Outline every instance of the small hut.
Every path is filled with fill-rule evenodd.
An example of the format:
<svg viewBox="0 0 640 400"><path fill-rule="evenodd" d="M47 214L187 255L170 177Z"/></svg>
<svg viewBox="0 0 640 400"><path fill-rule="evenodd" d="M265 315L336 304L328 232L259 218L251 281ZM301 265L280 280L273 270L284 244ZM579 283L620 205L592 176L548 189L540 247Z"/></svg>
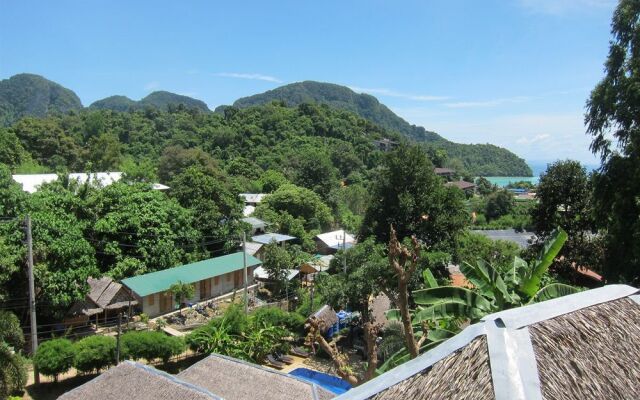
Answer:
<svg viewBox="0 0 640 400"><path fill-rule="evenodd" d="M74 303L67 313L64 323L71 326L88 322L90 318L95 317L97 325L101 320L106 321L109 316L112 316L123 310L130 314L131 308L137 305L138 303L128 289L121 284L108 277L97 278L99 279L88 277L87 282L90 289L84 300Z"/></svg>
<svg viewBox="0 0 640 400"><path fill-rule="evenodd" d="M330 305L325 305L317 311L309 316L307 322L314 320L319 321L318 326L321 334L328 338L332 337L338 325L339 319L336 313Z"/></svg>

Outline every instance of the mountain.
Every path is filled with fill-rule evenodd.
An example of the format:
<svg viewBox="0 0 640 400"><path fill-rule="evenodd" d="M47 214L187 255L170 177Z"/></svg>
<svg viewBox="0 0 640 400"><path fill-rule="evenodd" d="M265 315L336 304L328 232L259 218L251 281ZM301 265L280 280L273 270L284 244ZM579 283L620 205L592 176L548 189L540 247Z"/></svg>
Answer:
<svg viewBox="0 0 640 400"><path fill-rule="evenodd" d="M388 130L399 132L409 139L432 147L446 149L449 159L459 159L468 172L475 175L494 176L531 176L532 171L523 159L506 149L488 144L460 144L448 141L436 133L427 130L422 127L412 125L397 115L373 96L366 94L359 94L347 87L334 84L311 81L306 81L286 85L260 94L238 99L233 103L234 107L243 108L260 105L274 101L281 101L291 106L312 102L324 104L356 113L360 116ZM217 107L216 112L223 110L225 106Z"/></svg>
<svg viewBox="0 0 640 400"><path fill-rule="evenodd" d="M190 97L165 91L155 91L138 101L132 100L125 96L111 96L93 103L88 107L91 109L107 109L115 111L125 111L141 109L148 107L154 107L167 112L170 105L182 105L190 109L194 109L205 112L211 112L204 102Z"/></svg>
<svg viewBox="0 0 640 400"><path fill-rule="evenodd" d="M24 116L31 116L42 117L52 113L65 113L72 110L79 110L83 108L81 101L73 91L38 75L25 73L12 76L11 78L0 81L0 126L7 126Z"/></svg>

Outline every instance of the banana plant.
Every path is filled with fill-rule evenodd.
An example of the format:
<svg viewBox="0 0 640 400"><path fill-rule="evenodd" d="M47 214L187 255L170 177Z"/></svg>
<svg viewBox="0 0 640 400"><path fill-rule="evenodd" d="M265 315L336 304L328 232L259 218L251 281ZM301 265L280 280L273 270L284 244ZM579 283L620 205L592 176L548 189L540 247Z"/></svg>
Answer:
<svg viewBox="0 0 640 400"><path fill-rule="evenodd" d="M426 288L412 292L413 299L417 307L412 312L412 322L417 340L421 340L420 353L438 344L456 332L442 328L448 323L464 320L471 322L476 322L486 315L506 309L559 297L577 292L581 289L569 285L554 283L541 288L541 280L567 239L567 233L558 227L550 236L536 259L529 263L516 256L509 269L496 268L490 263L480 259L475 264L463 263L459 268L474 288L468 288L453 286L439 286L429 270L425 270L423 277ZM389 358L377 371L383 372L407 360L406 350L401 350ZM390 310L385 314L389 320L399 320L399 310ZM427 332L426 337L422 338L424 334L422 327L429 326L436 326Z"/></svg>

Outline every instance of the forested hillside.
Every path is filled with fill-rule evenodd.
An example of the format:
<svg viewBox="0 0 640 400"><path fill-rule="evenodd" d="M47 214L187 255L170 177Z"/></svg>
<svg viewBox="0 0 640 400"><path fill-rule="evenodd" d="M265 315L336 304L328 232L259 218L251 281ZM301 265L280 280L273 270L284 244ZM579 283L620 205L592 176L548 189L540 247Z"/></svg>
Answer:
<svg viewBox="0 0 640 400"><path fill-rule="evenodd" d="M398 132L415 141L427 143L431 147L438 149L445 149L449 154L449 161L457 159L457 167L463 166L470 175L499 176L531 176L532 172L525 161L506 149L487 144L461 144L450 142L435 133L409 123L397 115L371 95L357 93L347 87L334 84L310 81L305 81L287 85L259 94L239 99L233 103L233 107L242 108L264 104L273 101L280 101L293 106L303 103L315 102L350 111L391 131ZM223 110L224 106L216 108L216 112Z"/></svg>
<svg viewBox="0 0 640 400"><path fill-rule="evenodd" d="M196 109L203 112L208 112L210 111L204 102L190 97L165 91L155 91L150 94L139 101L135 101L125 96L112 96L96 101L89 106L90 109L95 109L119 111L123 111L138 110L147 107L155 107L166 112L170 106L177 106L182 105L187 108L192 109Z"/></svg>
<svg viewBox="0 0 640 400"><path fill-rule="evenodd" d="M24 116L33 116L42 117L53 112L65 113L69 111L82 109L81 101L74 92L40 76L31 74L19 74L0 81L0 126L7 126Z"/></svg>

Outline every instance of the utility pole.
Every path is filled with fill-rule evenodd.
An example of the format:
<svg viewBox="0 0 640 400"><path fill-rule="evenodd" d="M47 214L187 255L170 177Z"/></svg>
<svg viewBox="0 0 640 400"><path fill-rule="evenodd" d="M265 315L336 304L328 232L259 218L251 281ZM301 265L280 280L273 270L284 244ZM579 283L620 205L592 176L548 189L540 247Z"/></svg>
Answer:
<svg viewBox="0 0 640 400"><path fill-rule="evenodd" d="M31 328L31 339L32 355L35 356L38 346L35 298L35 289L33 267L33 256L32 233L31 222L30 215L26 215L26 225L27 251L29 290L29 304ZM36 366L34 364L34 382L39 385L39 374Z"/></svg>
<svg viewBox="0 0 640 400"><path fill-rule="evenodd" d="M345 276L346 276L347 272L346 251L346 231L343 230L343 234L342 237L343 241L342 245L343 253L343 268Z"/></svg>
<svg viewBox="0 0 640 400"><path fill-rule="evenodd" d="M244 285L244 302L245 314L248 314L248 278L247 269L246 246L246 234L247 233L243 232L243 263Z"/></svg>
<svg viewBox="0 0 640 400"><path fill-rule="evenodd" d="M121 326L121 322L122 314L121 310L118 314L118 318L117 335L116 340L117 338L116 353L116 365L118 365L120 360L120 344Z"/></svg>
<svg viewBox="0 0 640 400"><path fill-rule="evenodd" d="M313 307L314 299L314 284L312 284L310 291L310 309L309 314L313 313L314 305Z"/></svg>

